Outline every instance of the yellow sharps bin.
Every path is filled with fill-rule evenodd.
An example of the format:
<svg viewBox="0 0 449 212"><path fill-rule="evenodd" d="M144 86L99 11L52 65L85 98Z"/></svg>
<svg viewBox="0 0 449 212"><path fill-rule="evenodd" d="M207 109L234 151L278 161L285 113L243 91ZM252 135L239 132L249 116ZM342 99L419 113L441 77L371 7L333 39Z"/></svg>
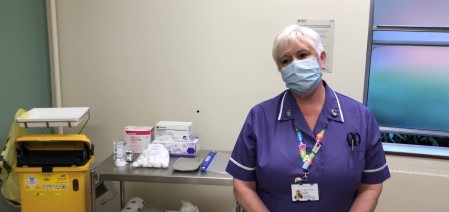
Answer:
<svg viewBox="0 0 449 212"><path fill-rule="evenodd" d="M14 171L18 173L19 177L19 181L22 212L79 212L90 211L89 182L89 168L94 159L94 150L93 145L87 137L83 134L39 134L37 135L25 135L16 139L16 144L18 149L17 162L14 166Z"/></svg>

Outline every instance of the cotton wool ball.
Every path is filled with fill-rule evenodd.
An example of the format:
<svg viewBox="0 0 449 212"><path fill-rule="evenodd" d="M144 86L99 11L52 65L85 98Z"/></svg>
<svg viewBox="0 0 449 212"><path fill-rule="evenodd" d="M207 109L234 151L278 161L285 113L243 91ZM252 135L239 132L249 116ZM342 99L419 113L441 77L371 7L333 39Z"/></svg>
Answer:
<svg viewBox="0 0 449 212"><path fill-rule="evenodd" d="M142 162L142 158L140 157L135 161L139 164L143 163Z"/></svg>

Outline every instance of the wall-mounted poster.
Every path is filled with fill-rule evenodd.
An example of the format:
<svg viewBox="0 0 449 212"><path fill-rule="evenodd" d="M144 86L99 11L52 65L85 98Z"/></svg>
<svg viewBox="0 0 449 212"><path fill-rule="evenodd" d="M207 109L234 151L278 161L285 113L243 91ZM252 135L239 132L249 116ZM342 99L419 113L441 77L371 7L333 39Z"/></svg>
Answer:
<svg viewBox="0 0 449 212"><path fill-rule="evenodd" d="M332 71L333 53L334 41L334 37L335 21L333 20L325 20L303 19L299 19L298 22L301 26L309 27L319 33L322 39L323 44L325 52L326 52L326 70L324 71L331 73Z"/></svg>

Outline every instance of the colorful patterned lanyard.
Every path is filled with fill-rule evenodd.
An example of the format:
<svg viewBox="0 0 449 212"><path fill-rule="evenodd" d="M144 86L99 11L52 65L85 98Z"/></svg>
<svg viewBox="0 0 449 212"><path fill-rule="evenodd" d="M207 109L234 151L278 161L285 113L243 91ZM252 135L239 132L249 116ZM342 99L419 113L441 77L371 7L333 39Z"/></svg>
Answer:
<svg viewBox="0 0 449 212"><path fill-rule="evenodd" d="M321 144L323 139L325 130L324 129L322 130L316 135L315 140L315 144L312 149L311 152L307 153L306 148L306 144L303 143L303 136L301 132L298 128L295 127L296 136L298 144L299 153L301 158L303 162L303 166L302 167L305 177L307 177L307 175L310 171L310 167L312 163L314 158L317 154L322 144Z"/></svg>

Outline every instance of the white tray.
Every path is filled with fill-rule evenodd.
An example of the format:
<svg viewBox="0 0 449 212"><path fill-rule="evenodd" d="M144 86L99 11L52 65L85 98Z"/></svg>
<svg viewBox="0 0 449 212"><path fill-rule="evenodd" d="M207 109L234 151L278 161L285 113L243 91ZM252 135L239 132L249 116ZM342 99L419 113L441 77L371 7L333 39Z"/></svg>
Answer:
<svg viewBox="0 0 449 212"><path fill-rule="evenodd" d="M18 117L16 119L20 126L25 128L36 127L75 127L87 117L89 113L89 107L65 107L63 108L34 108Z"/></svg>

